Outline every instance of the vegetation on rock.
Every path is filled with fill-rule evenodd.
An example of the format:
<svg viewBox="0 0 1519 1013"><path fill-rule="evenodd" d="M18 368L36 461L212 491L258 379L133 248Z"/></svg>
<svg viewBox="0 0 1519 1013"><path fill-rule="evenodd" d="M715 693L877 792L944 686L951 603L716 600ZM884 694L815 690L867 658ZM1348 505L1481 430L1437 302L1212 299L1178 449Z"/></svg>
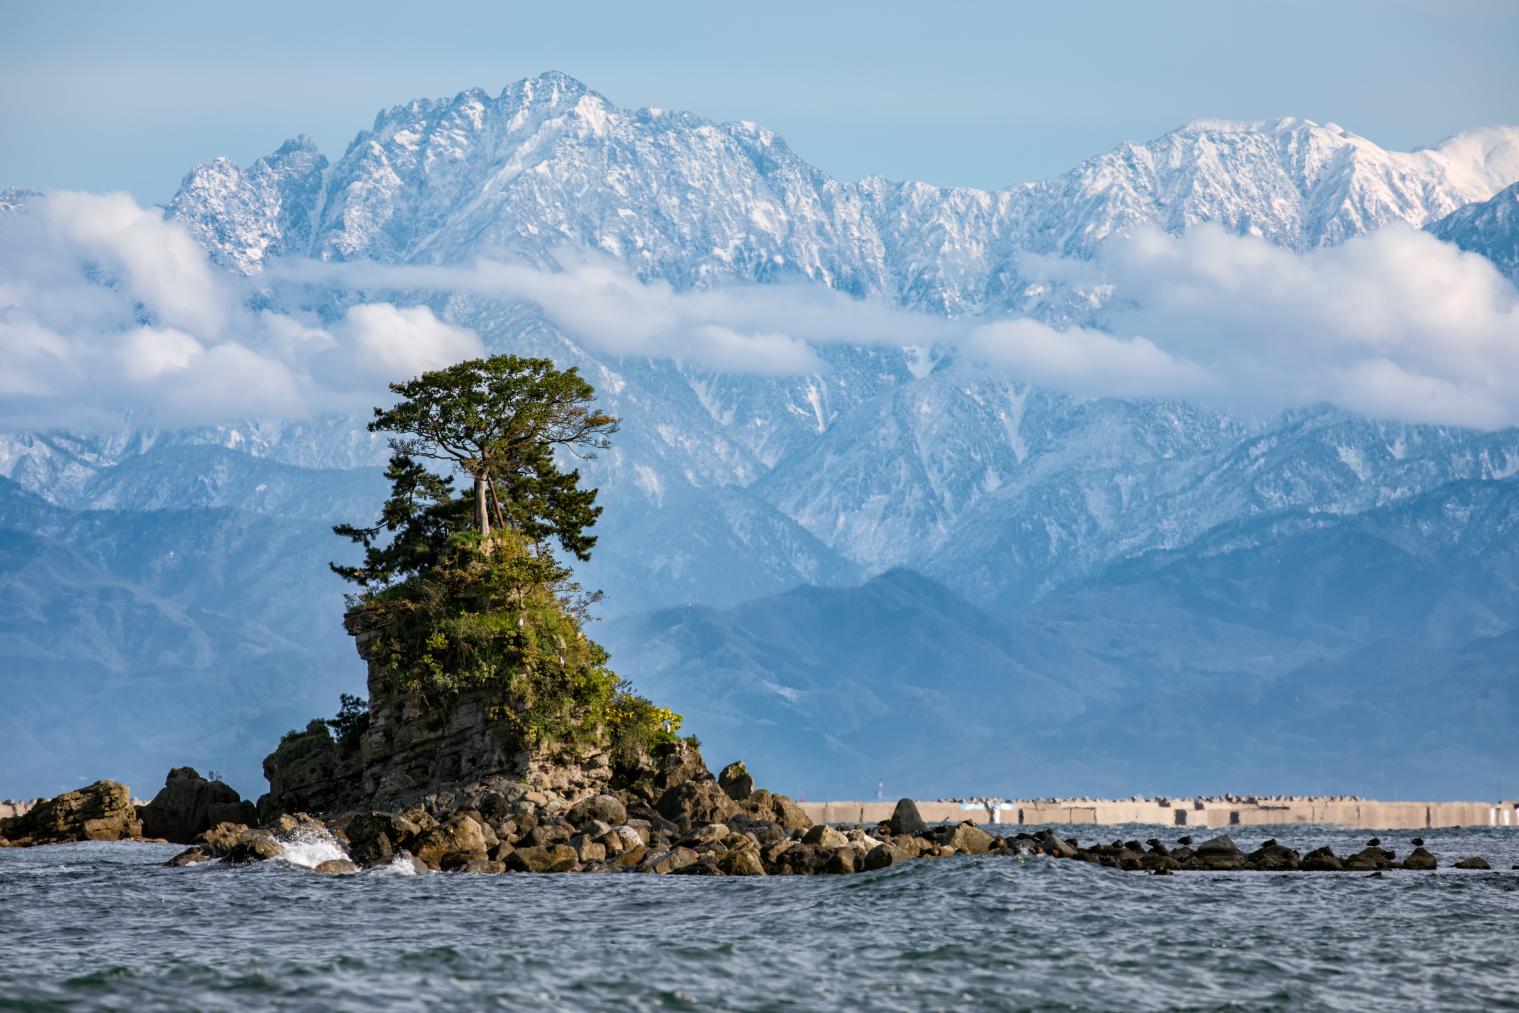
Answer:
<svg viewBox="0 0 1519 1013"><path fill-rule="evenodd" d="M390 387L400 400L388 409L377 408L370 430L391 433L390 493L374 526L338 525L334 531L364 548L362 563L332 569L361 588L349 601L348 629L365 638L364 654L385 673L386 690L415 693L439 710L462 691L483 689L491 699L491 716L510 724L527 746L600 745L629 756L675 736L681 718L636 695L608 666L608 653L582 630L598 594L584 592L552 550L550 540L577 559L588 559L596 538L587 532L599 515L595 489L580 489L578 469L563 470L555 451L585 458L606 447L618 421L593 407L594 389L572 369L557 370L549 360L502 355L460 363ZM362 700L344 697L344 710L330 723L342 739L362 732ZM453 475L435 473L425 462L442 462L464 474L470 486L457 492Z"/></svg>

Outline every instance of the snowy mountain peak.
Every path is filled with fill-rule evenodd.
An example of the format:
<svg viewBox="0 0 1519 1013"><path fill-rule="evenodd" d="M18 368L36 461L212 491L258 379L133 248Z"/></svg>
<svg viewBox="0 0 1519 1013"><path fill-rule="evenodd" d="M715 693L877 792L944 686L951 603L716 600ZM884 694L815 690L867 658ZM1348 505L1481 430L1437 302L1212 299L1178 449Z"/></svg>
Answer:
<svg viewBox="0 0 1519 1013"><path fill-rule="evenodd" d="M1253 122L1199 120L1148 142L1124 144L1053 179L989 191L869 178L852 183L833 179L801 158L775 132L746 120L720 125L692 114L623 110L570 75L551 72L510 84L494 98L476 87L446 99L419 100L383 111L337 162L317 173L320 156L308 146L281 151L244 172L216 161L193 172L169 208L230 267L252 273L272 254L429 263L468 261L487 253L544 262L566 241L611 253L644 278L662 278L681 288L731 281L809 280L937 313L965 314L1021 308L1018 258L1025 252L1087 257L1107 238L1150 224L1175 233L1205 221L1298 250L1332 244L1400 219L1421 226L1519 179L1519 129L1472 130L1416 152L1391 152L1338 127L1295 118Z"/></svg>

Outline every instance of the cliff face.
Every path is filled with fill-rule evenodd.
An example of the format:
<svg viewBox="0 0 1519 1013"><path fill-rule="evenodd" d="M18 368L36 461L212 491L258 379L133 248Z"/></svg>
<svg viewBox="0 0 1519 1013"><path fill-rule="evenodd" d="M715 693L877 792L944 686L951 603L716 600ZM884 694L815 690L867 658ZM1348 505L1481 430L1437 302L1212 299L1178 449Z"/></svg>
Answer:
<svg viewBox="0 0 1519 1013"><path fill-rule="evenodd" d="M484 689L464 690L440 702L414 690L396 690L373 650L379 632L351 619L346 624L368 669L369 708L367 725L347 741L333 739L323 722L313 721L303 733L289 735L263 765L272 790L259 801L259 815L266 819L280 812L325 812L348 808L389 808L410 804L440 790L485 782L508 782L569 801L606 790L613 776L610 754L604 746L538 747L524 741L509 721L492 715L493 696Z"/></svg>

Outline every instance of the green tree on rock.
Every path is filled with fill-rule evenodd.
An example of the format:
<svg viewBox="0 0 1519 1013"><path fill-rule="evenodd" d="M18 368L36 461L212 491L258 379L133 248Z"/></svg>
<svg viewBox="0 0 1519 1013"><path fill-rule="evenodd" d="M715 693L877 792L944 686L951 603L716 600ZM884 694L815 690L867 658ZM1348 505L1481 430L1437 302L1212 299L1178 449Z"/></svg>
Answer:
<svg viewBox="0 0 1519 1013"><path fill-rule="evenodd" d="M366 631L366 655L383 666L391 686L445 706L450 694L482 688L493 696L497 715L515 722L526 740L539 743L605 738L627 745L673 735L680 718L632 694L607 667L608 654L581 629L595 595L585 595L551 550L550 539L578 559L587 560L596 540L588 531L601 513L594 489L580 489L578 469L562 470L555 452L588 459L607 446L618 420L594 407L594 388L573 369L559 370L548 360L503 355L463 362L390 387L399 398L391 408L376 408L370 431L393 433L387 473L392 489L374 526L337 525L333 531L364 548L362 563L332 568L361 587L347 614L349 629ZM452 474L438 474L427 462L441 462L465 476L468 488L457 492Z"/></svg>
<svg viewBox="0 0 1519 1013"><path fill-rule="evenodd" d="M578 471L560 472L553 458L558 447L583 457L593 457L617 428L617 419L593 408L594 389L573 367L559 371L550 360L500 355L485 359L470 360L390 387L402 399L390 409L377 409L369 430L396 433L389 443L397 454L451 462L473 480L476 531L486 537L494 527L512 527L533 541L554 534L566 550L585 560L594 541L583 534L601 511L593 506L595 490L578 490Z"/></svg>

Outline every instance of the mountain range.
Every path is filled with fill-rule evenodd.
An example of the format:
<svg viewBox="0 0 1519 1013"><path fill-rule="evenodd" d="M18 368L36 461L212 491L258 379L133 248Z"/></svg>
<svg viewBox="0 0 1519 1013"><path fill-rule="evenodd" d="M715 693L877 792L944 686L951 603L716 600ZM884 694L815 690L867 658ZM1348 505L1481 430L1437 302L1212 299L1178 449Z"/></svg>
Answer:
<svg viewBox="0 0 1519 1013"><path fill-rule="evenodd" d="M429 307L499 350L544 355L581 368L624 424L614 449L586 468L606 504L597 555L581 577L607 591L603 636L620 673L682 712L716 758L741 754L783 790L857 797L875 791L1026 793L1297 789L1483 795L1514 765L1512 671L1519 666L1512 543L1519 433L1375 422L1324 407L1259 419L1176 401L1078 397L1025 383L934 346L881 341L820 346L821 370L799 377L759 376L595 350L528 301L421 290L365 292ZM1201 222L1305 252L1403 222L1484 256L1514 277L1519 127L1475 129L1414 152L1390 152L1331 123L1202 121L1092 158L1057 178L994 191L827 177L765 128L656 109L623 110L568 76L550 73L505 88L387 109L332 162L301 137L243 169L222 158L192 169L165 211L260 299L332 318L357 299L352 291L262 281L274 265L306 259L416 266L467 265L484 256L552 269L566 244L601 251L646 281L687 293L743 284L821 288L951 320L1025 314L1065 324L1101 313L1081 291L1050 292L1025 269L1039 257L1091 258L1106 239L1149 225L1177 234ZM355 416L299 423L260 420L178 431L129 422L112 433L20 432L0 435L1 586L8 614L0 661L21 690L0 720L0 794L39 792L103 766L146 785L173 762L215 767L252 792L262 745L361 685L361 668L337 625L342 592L324 564L342 549L326 528L374 510L384 449Z"/></svg>

